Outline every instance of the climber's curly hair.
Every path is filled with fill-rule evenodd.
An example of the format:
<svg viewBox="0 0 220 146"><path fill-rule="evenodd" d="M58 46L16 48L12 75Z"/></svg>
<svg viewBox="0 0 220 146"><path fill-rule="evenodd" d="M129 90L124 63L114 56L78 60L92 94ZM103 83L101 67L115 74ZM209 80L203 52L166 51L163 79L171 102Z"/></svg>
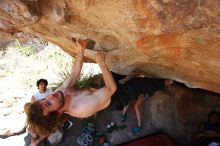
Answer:
<svg viewBox="0 0 220 146"><path fill-rule="evenodd" d="M52 112L50 113L46 116L43 115L43 111L42 106L40 106L39 102L35 102L33 103L28 103L28 104L23 107L25 107L25 111L27 115L26 124L29 130L34 133L40 136L47 135L49 135L55 131L59 128L60 128L63 123L67 120L66 116L64 114L60 115L59 116L58 112Z"/></svg>

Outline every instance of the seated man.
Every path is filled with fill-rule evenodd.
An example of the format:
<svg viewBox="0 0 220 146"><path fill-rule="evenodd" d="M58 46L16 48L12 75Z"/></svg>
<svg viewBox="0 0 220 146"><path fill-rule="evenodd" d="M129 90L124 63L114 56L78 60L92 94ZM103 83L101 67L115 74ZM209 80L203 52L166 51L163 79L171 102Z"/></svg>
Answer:
<svg viewBox="0 0 220 146"><path fill-rule="evenodd" d="M34 102L43 99L54 92L52 90L51 88L47 88L48 82L46 79L39 79L36 84L38 88L38 91L34 93L34 94L31 99L31 102L26 103L24 106L24 110L26 114L27 112L27 110L31 103L33 103ZM54 139L54 135L57 134L63 135L64 134L60 132L62 128L58 129L52 134L48 136L50 137L40 136L28 130L30 129L28 128L27 128L28 131L31 132L32 137L31 142L31 146L36 145L42 141L46 138L48 138L49 142L52 144L50 140L50 139ZM67 119L63 119L63 122L65 122L63 126L64 129L67 129L71 127L72 126L72 122L66 118ZM54 143L60 142L62 139L62 137L58 138L60 139L53 140Z"/></svg>
<svg viewBox="0 0 220 146"><path fill-rule="evenodd" d="M215 111L211 111L213 112L209 113L208 117L208 121L203 123L200 127L197 133L196 137L198 141L198 145L201 146L206 146L210 144L212 142L216 142L220 143L220 125L219 121L220 123L219 113Z"/></svg>
<svg viewBox="0 0 220 146"><path fill-rule="evenodd" d="M31 99L31 102L35 102L35 101L43 99L47 96L53 93L52 89L51 88L47 88L48 82L46 79L39 79L36 84L38 88L38 91L34 93L34 94Z"/></svg>

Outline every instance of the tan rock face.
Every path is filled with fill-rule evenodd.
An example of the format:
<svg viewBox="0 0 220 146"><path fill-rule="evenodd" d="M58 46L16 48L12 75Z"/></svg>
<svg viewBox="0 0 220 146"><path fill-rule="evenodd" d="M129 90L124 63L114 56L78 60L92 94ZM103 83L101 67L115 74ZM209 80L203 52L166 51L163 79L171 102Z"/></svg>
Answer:
<svg viewBox="0 0 220 146"><path fill-rule="evenodd" d="M124 1L92 0L61 0L57 1L49 0L45 1L31 0L25 2L21 1L0 0L1 4L0 9L0 29L5 37L5 32L15 33L21 31L39 36L62 47L65 51L74 56L76 50L71 38L74 37L88 38L93 39L96 43L95 49L101 49L107 51L107 61L109 68L113 71L123 74L147 74L155 77L168 78L184 83L189 87L200 88L220 93L220 47L220 18L219 0L186 0L182 1L178 0L128 0ZM87 51L87 53L94 53L94 51Z"/></svg>

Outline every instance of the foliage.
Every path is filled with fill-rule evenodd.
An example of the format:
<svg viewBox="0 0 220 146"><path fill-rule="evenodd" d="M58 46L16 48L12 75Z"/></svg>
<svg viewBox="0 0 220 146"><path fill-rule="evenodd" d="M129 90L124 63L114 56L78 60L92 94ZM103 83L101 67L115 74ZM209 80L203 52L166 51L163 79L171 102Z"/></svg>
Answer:
<svg viewBox="0 0 220 146"><path fill-rule="evenodd" d="M70 74L70 68L66 67L68 66L63 66L62 68L58 68L60 69L55 72L56 76L56 80L52 81L51 86L54 91L56 88L57 88L62 85L62 84L67 78Z"/></svg>
<svg viewBox="0 0 220 146"><path fill-rule="evenodd" d="M94 84L94 79L95 79L93 74L91 73L85 75L81 74L79 78L78 80L77 78L75 85L74 85L76 89L83 89L91 87L96 87L96 84ZM51 86L52 86L53 90L54 90L58 87L62 85L63 81L64 81L68 78L66 77L69 77L71 70L70 70L67 68L62 68L62 70L59 70L58 74L57 72L57 77L56 82L53 82Z"/></svg>
<svg viewBox="0 0 220 146"><path fill-rule="evenodd" d="M76 81L75 86L77 89L82 89L92 87L93 83L93 75L92 74L88 74L84 76L82 74L79 79Z"/></svg>
<svg viewBox="0 0 220 146"><path fill-rule="evenodd" d="M49 87L55 89L60 86L63 82L69 75L71 71L74 59L57 46L50 43L40 50L32 49L37 47L31 43L27 43L30 45L25 46L16 40L13 44L9 45L7 49L0 55L1 60L0 61L0 70L2 70L0 74L1 77L8 76L15 76L25 84L29 89L35 87L31 90L37 89L35 85L37 80L41 78L47 79L49 83ZM76 83L77 88L89 88L92 84L92 80L93 76L91 73L86 75L82 75ZM43 46L42 44L38 46Z"/></svg>
<svg viewBox="0 0 220 146"><path fill-rule="evenodd" d="M15 43L15 47L14 45L15 49L16 49L22 54L20 55L29 56L30 56L36 53L37 51L35 47L32 46L34 45L29 45L25 46L23 45L16 39Z"/></svg>

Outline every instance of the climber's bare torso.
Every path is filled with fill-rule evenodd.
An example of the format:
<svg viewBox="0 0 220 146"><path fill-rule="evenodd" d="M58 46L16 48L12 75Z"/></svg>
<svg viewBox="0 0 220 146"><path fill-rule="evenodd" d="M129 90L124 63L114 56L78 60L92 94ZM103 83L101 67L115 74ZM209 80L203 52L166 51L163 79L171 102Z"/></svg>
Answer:
<svg viewBox="0 0 220 146"><path fill-rule="evenodd" d="M69 114L72 116L82 118L88 117L100 110L101 110L105 108L109 105L111 98L112 97L107 94L106 93L106 87L104 87L100 89L95 89L93 88L81 90L76 90L70 89L62 90L64 94L65 98L65 103L62 109L61 108L62 112L64 112Z"/></svg>

